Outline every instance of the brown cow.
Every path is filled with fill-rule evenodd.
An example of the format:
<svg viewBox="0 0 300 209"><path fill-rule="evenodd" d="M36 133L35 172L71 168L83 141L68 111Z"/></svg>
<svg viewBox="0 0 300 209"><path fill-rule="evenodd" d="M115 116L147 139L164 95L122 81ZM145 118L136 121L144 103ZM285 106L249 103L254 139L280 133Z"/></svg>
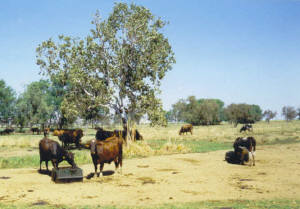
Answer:
<svg viewBox="0 0 300 209"><path fill-rule="evenodd" d="M69 144L74 143L75 143L76 147L79 148L80 148L80 142L83 135L83 133L82 129L72 129L68 130L66 129L62 129L60 130L54 130L53 135L54 136L58 136L59 139L62 143L63 148L69 147L68 146Z"/></svg>
<svg viewBox="0 0 300 209"><path fill-rule="evenodd" d="M193 126L190 124L186 124L188 125L183 125L180 130L179 133L179 135L189 132L190 132L192 136L192 132Z"/></svg>
<svg viewBox="0 0 300 209"><path fill-rule="evenodd" d="M60 146L58 142L51 140L46 137L44 137L39 143L40 163L40 172L41 170L41 165L44 160L46 165L47 170L48 172L48 161L51 161L54 168L58 168L58 164L64 160L66 160L74 169L76 166L76 165L74 161L74 157L73 153L69 152L68 152Z"/></svg>
<svg viewBox="0 0 300 209"><path fill-rule="evenodd" d="M95 170L94 176L96 173L99 178L99 175L103 174L102 170L103 172L104 163L110 163L114 160L116 170L116 172L120 164L121 169L122 167L122 156L123 150L122 152L123 139L122 139L118 137L115 136L107 138L105 141L93 140L91 141L90 146L91 155L93 162ZM100 172L98 175L97 170L97 165L100 164Z"/></svg>

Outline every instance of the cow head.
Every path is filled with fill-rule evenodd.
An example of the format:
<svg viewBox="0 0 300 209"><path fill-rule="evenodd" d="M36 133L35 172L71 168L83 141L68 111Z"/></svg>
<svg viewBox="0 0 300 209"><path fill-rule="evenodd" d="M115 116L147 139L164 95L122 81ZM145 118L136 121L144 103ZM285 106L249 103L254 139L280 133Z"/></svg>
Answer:
<svg viewBox="0 0 300 209"><path fill-rule="evenodd" d="M96 140L95 139L91 141L90 144L90 150L92 155L96 154Z"/></svg>
<svg viewBox="0 0 300 209"><path fill-rule="evenodd" d="M65 157L66 161L71 165L72 165L72 168L76 168L77 166L75 163L74 158L74 154L71 152L66 152Z"/></svg>

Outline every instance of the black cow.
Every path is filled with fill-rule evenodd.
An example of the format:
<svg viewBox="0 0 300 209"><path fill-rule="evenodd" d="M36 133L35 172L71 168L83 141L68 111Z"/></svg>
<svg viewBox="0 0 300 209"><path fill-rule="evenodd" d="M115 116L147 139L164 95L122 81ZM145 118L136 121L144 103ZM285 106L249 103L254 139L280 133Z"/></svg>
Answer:
<svg viewBox="0 0 300 209"><path fill-rule="evenodd" d="M253 128L251 124L246 124L242 126L240 130L240 132L245 131L243 132L248 131L253 131Z"/></svg>
<svg viewBox="0 0 300 209"><path fill-rule="evenodd" d="M31 128L31 131L34 135L35 131L39 136L40 132L40 129L36 127L32 127L34 128Z"/></svg>
<svg viewBox="0 0 300 209"><path fill-rule="evenodd" d="M54 168L58 169L58 164L64 160L66 160L74 169L76 166L76 165L74 161L74 157L73 153L69 152L68 152L60 146L58 142L52 140L46 137L44 137L39 143L40 163L40 170L41 172L41 167L42 161L45 161L46 167L48 172L48 161L51 161Z"/></svg>
<svg viewBox="0 0 300 209"><path fill-rule="evenodd" d="M12 128L7 128L2 131L0 131L0 135L4 135L8 134L9 136L9 134L14 132L14 129Z"/></svg>
<svg viewBox="0 0 300 209"><path fill-rule="evenodd" d="M244 164L245 158L246 155L250 153L251 153L252 157L252 161L253 167L255 164L255 157L254 157L256 149L256 139L255 141L254 137L250 137L244 138L238 137L235 141L233 145L235 154L236 156L240 156L240 160L241 160L240 164Z"/></svg>
<svg viewBox="0 0 300 209"><path fill-rule="evenodd" d="M92 157L93 162L95 170L95 174L99 177L102 173L104 167L104 163L112 163L110 162L114 161L115 165L116 172L119 166L122 167L122 154L123 152L122 147L123 143L123 139L119 138L120 137L112 136L114 137L110 137L103 141L96 140L92 140L90 144L91 157ZM98 175L97 170L97 165L100 164L100 172Z"/></svg>
<svg viewBox="0 0 300 209"><path fill-rule="evenodd" d="M96 139L102 141L110 137L114 136L117 132L116 133L113 131L109 131L105 130L102 128L99 127L95 129L97 130L96 134Z"/></svg>

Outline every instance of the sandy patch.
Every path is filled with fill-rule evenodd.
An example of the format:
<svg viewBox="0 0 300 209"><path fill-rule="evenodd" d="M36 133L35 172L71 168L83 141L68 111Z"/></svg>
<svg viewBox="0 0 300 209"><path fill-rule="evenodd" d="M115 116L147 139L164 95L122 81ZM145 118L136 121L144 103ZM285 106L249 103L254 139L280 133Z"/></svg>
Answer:
<svg viewBox="0 0 300 209"><path fill-rule="evenodd" d="M256 154L256 166L252 167L229 164L223 160L226 150L200 154L184 154L150 157L149 158L124 160L122 174L107 172L107 176L96 178L86 179L82 182L61 184L54 184L48 175L38 174L37 168L27 169L10 169L0 170L0 202L18 202L34 204L55 204L78 205L104 205L108 204L125 205L144 205L177 202L187 202L207 200L250 199L300 199L300 143L291 145L271 146L258 147ZM93 172L93 164L81 166L85 176ZM114 170L114 164L104 166L105 171Z"/></svg>

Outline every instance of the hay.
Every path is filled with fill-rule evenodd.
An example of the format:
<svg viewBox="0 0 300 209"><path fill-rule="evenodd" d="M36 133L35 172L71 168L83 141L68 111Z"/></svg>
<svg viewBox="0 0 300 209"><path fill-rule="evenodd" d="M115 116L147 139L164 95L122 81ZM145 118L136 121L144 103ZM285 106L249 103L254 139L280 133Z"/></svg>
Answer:
<svg viewBox="0 0 300 209"><path fill-rule="evenodd" d="M165 154L182 153L187 153L191 150L184 145L182 144L178 144L171 142L167 142L169 143L164 144L161 149L157 150L158 154Z"/></svg>

